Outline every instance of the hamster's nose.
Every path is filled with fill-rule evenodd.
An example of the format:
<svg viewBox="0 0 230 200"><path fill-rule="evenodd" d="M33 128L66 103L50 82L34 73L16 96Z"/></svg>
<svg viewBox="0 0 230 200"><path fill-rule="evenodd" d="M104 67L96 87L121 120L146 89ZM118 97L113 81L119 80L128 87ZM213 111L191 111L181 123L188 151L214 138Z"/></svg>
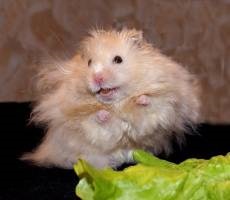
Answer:
<svg viewBox="0 0 230 200"><path fill-rule="evenodd" d="M93 81L97 84L99 85L103 83L104 81L104 76L100 73L96 73L98 74L94 74L93 77Z"/></svg>

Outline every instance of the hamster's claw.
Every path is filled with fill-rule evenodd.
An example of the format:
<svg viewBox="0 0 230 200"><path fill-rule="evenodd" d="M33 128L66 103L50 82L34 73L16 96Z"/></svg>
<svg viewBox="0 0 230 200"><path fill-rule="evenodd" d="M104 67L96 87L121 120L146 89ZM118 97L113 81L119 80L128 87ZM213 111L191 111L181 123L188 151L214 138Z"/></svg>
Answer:
<svg viewBox="0 0 230 200"><path fill-rule="evenodd" d="M136 102L138 105L147 106L150 104L150 98L149 97L145 95L143 95L139 96L136 100Z"/></svg>
<svg viewBox="0 0 230 200"><path fill-rule="evenodd" d="M110 118L111 116L109 112L105 110L101 110L96 113L96 118L97 122L101 124L107 122Z"/></svg>

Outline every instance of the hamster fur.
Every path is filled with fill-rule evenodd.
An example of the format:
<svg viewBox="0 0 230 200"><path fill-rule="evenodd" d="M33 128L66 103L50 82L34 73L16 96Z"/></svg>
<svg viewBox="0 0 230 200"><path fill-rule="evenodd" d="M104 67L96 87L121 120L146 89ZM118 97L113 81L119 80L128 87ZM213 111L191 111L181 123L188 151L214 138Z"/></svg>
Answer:
<svg viewBox="0 0 230 200"><path fill-rule="evenodd" d="M171 153L171 139L176 138L179 142L183 141L183 134L187 126L192 126L199 119L199 88L194 76L177 63L162 54L155 48L144 40L140 31L125 29L127 30L116 31L94 30L81 42L80 55L75 56L72 60L59 64L63 70L54 67L43 71L39 83L45 92L40 97L34 109L34 121L46 124L48 131L42 144L33 152L24 155L23 159L31 160L38 164L48 166L53 165L70 169L79 157L85 159L92 164L98 167L110 166L115 167L124 162L132 161L131 153L133 149L144 149L157 154L162 152ZM109 120L101 123L96 119L99 111L107 111L110 115Z"/></svg>
<svg viewBox="0 0 230 200"><path fill-rule="evenodd" d="M200 106L199 95L200 92L198 82L195 77L179 64L174 61L170 58L164 55L145 40L141 31L124 29L120 31L110 30L112 31L98 30L94 31L82 41L82 46L81 51L88 62L89 72L87 75L88 87L95 96L99 102L111 105L120 111L120 118L128 123L129 129L128 135L138 148L149 150L157 154L161 152L171 153L171 138L175 137L179 142L183 141L183 134L188 126L191 126L199 121L199 110ZM144 96L149 102L145 105L139 105L137 102ZM95 77L100 77L101 82L95 81Z"/></svg>

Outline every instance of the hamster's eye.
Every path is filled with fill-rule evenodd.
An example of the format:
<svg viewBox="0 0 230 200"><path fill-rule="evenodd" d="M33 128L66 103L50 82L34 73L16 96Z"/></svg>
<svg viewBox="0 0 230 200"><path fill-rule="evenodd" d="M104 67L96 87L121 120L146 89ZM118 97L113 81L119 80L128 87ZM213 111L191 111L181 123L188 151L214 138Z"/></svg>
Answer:
<svg viewBox="0 0 230 200"><path fill-rule="evenodd" d="M115 56L113 59L113 63L119 64L123 62L123 59L119 56Z"/></svg>
<svg viewBox="0 0 230 200"><path fill-rule="evenodd" d="M90 66L92 62L92 60L90 58L88 61L88 66Z"/></svg>

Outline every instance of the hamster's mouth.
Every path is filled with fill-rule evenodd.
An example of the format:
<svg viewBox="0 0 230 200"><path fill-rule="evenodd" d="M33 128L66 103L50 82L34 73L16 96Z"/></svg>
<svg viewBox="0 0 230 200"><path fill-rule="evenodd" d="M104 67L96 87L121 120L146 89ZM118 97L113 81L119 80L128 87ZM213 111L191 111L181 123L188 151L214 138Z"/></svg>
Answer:
<svg viewBox="0 0 230 200"><path fill-rule="evenodd" d="M119 89L120 88L116 87L114 88L100 88L98 92L96 92L96 95L99 101L106 103L109 103L113 101Z"/></svg>
<svg viewBox="0 0 230 200"><path fill-rule="evenodd" d="M109 97L113 95L113 94L117 92L118 88L100 88L100 90L96 93L99 94L100 96Z"/></svg>

